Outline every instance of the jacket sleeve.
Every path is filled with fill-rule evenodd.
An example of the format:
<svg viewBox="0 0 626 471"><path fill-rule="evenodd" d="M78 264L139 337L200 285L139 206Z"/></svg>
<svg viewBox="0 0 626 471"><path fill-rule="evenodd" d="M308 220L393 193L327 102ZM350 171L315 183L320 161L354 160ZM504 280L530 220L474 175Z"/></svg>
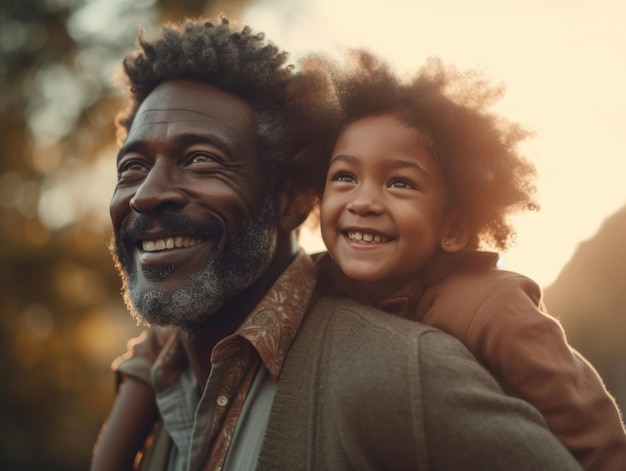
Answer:
<svg viewBox="0 0 626 471"><path fill-rule="evenodd" d="M525 401L504 394L491 375L455 340L437 331L422 335L419 347L419 362L420 394L414 395L421 398L424 435L428 452L429 469L439 471L457 469L485 469L518 471L527 470L580 470L580 465L561 443L548 429L541 415Z"/></svg>
<svg viewBox="0 0 626 471"><path fill-rule="evenodd" d="M174 336L175 330L172 328L156 327L152 327L138 336L129 340L127 344L127 351L113 362L112 368L116 376L116 383L117 389L126 376L131 376L151 386L152 385L151 374L151 368L168 341Z"/></svg>
<svg viewBox="0 0 626 471"><path fill-rule="evenodd" d="M520 275L507 276L494 288L477 308L467 332L467 346L492 373L516 395L530 402L542 413L549 427L582 464L585 469L611 470L623 469L626 465L626 433L616 404L605 388L601 379L593 367L568 344L562 327L554 318L542 312L541 289L531 280Z"/></svg>

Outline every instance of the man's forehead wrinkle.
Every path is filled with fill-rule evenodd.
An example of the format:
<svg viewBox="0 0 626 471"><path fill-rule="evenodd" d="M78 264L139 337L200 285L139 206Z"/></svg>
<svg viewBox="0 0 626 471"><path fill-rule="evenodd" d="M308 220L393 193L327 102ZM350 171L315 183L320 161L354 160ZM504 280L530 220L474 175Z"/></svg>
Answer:
<svg viewBox="0 0 626 471"><path fill-rule="evenodd" d="M141 111L137 116L141 121L145 121L151 124L158 124L169 121L173 117L190 114L191 115L198 115L204 118L210 118L215 119L214 114L205 113L201 111L182 108L166 108L162 109L158 108L150 108ZM192 121L192 118L187 120Z"/></svg>
<svg viewBox="0 0 626 471"><path fill-rule="evenodd" d="M165 129L167 134L171 132L182 132L185 128L189 134L204 135L212 140L234 139L235 128L220 117L200 112L194 112L187 110L179 110L173 113L171 109L166 110L147 111L137 116L132 126L136 130L155 127L155 131L160 128L162 133ZM188 126L187 128L180 126Z"/></svg>
<svg viewBox="0 0 626 471"><path fill-rule="evenodd" d="M197 123L199 120L189 119L179 119L175 121L169 120L147 120L141 119L143 120L137 120L135 125L134 123L133 126L135 128L139 128L148 126L163 125L168 127L176 124L185 123Z"/></svg>
<svg viewBox="0 0 626 471"><path fill-rule="evenodd" d="M208 114L198 110L193 110L186 108L173 108L167 107L169 108L148 108L144 110L143 110L142 114L144 113L159 112L182 112L195 113L208 116Z"/></svg>

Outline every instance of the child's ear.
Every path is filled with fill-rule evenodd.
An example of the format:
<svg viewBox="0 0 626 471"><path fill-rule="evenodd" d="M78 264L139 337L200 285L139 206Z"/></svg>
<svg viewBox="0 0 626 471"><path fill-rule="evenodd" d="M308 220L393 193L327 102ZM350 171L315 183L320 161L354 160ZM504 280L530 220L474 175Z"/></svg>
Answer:
<svg viewBox="0 0 626 471"><path fill-rule="evenodd" d="M278 202L279 206L279 227L286 232L290 232L294 230L304 222L314 207L316 202L316 198L310 194L294 191L286 190L288 191L282 191L279 196Z"/></svg>
<svg viewBox="0 0 626 471"><path fill-rule="evenodd" d="M451 253L456 252L465 248L469 240L469 230L468 225L460 215L454 214L449 219L446 225L446 230L445 230L441 240L441 248L446 252Z"/></svg>

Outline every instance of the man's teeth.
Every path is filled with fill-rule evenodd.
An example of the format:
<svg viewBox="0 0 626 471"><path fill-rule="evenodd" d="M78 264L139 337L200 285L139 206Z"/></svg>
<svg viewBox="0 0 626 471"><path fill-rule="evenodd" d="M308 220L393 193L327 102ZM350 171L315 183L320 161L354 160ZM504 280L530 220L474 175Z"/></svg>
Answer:
<svg viewBox="0 0 626 471"><path fill-rule="evenodd" d="M142 249L147 252L159 251L176 248L186 248L195 246L201 243L201 239L196 238L182 237L172 237L150 241L142 241Z"/></svg>
<svg viewBox="0 0 626 471"><path fill-rule="evenodd" d="M385 242L389 240L389 238L385 236L379 234L367 233L355 231L348 232L348 237L350 240L366 242Z"/></svg>

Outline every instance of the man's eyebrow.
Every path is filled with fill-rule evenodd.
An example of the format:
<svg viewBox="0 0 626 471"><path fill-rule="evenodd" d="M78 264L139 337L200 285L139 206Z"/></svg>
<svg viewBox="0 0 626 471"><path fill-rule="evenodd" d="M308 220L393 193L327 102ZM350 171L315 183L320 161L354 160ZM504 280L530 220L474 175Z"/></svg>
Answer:
<svg viewBox="0 0 626 471"><path fill-rule="evenodd" d="M202 143L214 145L228 156L232 155L236 144L211 133L184 132L178 135L174 139L175 144L179 147L186 147L195 144ZM126 141L120 148L117 155L117 162L124 155L131 152L137 152L141 153L145 147L149 145L146 140L140 139Z"/></svg>
<svg viewBox="0 0 626 471"><path fill-rule="evenodd" d="M195 132L185 132L176 136L176 140L179 145L186 146L199 143L204 143L213 145L217 147L228 155L231 155L235 150L236 144L235 140L225 139L221 136L208 132L199 133Z"/></svg>
<svg viewBox="0 0 626 471"><path fill-rule="evenodd" d="M123 144L118 150L117 155L116 162L120 163L119 162L122 157L126 154L132 152L140 152L142 147L143 147L143 143L139 141L130 141L126 140Z"/></svg>

